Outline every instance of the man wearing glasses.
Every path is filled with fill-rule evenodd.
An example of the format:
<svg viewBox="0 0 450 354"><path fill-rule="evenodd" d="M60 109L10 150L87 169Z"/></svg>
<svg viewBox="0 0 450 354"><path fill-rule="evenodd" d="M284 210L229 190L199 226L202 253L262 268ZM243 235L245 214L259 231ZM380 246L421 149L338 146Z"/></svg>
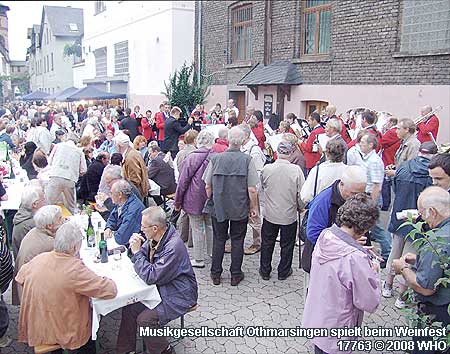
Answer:
<svg viewBox="0 0 450 354"><path fill-rule="evenodd" d="M117 344L117 350L118 354L131 352L136 350L136 331L138 326L143 327L158 328L164 326L169 322L187 313L190 308L196 305L198 296L198 287L195 275L185 246L174 226L167 223L164 211L159 207L154 206L146 209L142 212L141 234L134 233L130 239L130 246L131 260L137 273L143 281L150 285L156 284L162 301L152 310L141 303L136 303L123 308ZM144 337L145 346L149 352L169 354L175 352L165 337ZM146 240L142 234L145 234Z"/></svg>

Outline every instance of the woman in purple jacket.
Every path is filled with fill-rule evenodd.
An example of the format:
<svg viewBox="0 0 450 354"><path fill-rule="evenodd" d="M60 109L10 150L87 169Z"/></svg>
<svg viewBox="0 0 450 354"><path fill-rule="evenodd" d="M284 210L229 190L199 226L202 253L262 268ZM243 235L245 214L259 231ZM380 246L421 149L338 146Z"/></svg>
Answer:
<svg viewBox="0 0 450 354"><path fill-rule="evenodd" d="M202 177L210 159L213 155L211 148L214 143L214 136L208 130L202 130L197 137L196 142L198 149L192 152L184 161L181 168L174 204L175 210L183 209L188 215L190 224L192 229L192 233L194 252L194 258L191 262L193 267L201 268L205 267L204 259L205 255L205 243L208 256L212 254L212 224L210 215L203 214L202 211L207 198L204 180L203 182Z"/></svg>
<svg viewBox="0 0 450 354"><path fill-rule="evenodd" d="M368 195L361 193L349 199L338 209L336 224L322 232L318 239L313 252L309 286L304 311L302 327L307 328L325 328L329 330L333 328L356 327L361 326L365 310L373 314L380 302L379 265L369 252L357 242L377 221L379 212L377 206ZM351 340L355 337L338 337L313 337L316 354L350 353L347 348L339 346L338 341Z"/></svg>

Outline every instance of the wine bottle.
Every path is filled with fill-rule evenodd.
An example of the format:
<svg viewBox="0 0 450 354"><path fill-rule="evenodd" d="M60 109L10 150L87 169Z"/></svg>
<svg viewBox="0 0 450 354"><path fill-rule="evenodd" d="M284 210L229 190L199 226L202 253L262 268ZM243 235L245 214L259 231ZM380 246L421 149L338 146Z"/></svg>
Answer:
<svg viewBox="0 0 450 354"><path fill-rule="evenodd" d="M91 217L89 214L88 219L88 227L86 232L86 236L87 242L88 247L95 247L95 238L94 229L92 223Z"/></svg>
<svg viewBox="0 0 450 354"><path fill-rule="evenodd" d="M101 263L105 263L108 262L108 254L107 243L105 239L104 238L104 232L101 232L100 234L100 238L99 247Z"/></svg>

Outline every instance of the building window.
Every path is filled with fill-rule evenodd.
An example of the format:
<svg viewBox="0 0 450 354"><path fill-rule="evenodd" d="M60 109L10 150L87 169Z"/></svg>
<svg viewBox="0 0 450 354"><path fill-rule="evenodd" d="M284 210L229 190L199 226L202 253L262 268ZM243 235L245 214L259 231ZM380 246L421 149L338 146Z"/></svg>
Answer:
<svg viewBox="0 0 450 354"><path fill-rule="evenodd" d="M108 48L105 47L94 50L94 53L96 65L96 77L103 77L107 76L107 49Z"/></svg>
<svg viewBox="0 0 450 354"><path fill-rule="evenodd" d="M51 71L54 71L54 62L53 53L51 53Z"/></svg>
<svg viewBox="0 0 450 354"><path fill-rule="evenodd" d="M96 15L106 10L106 6L104 1L95 1L94 7L95 5L95 10L94 15Z"/></svg>
<svg viewBox="0 0 450 354"><path fill-rule="evenodd" d="M232 9L231 14L231 61L233 62L246 61L251 59L252 55L251 45L252 45L251 37L252 23L252 4L247 4L242 6Z"/></svg>
<svg viewBox="0 0 450 354"><path fill-rule="evenodd" d="M47 27L46 29L46 42L48 45L49 41L49 32Z"/></svg>
<svg viewBox="0 0 450 354"><path fill-rule="evenodd" d="M417 54L435 52L446 52L450 50L450 2L447 0L429 0L424 2L413 0L403 0L403 4L401 24L401 32L400 51L406 53Z"/></svg>
<svg viewBox="0 0 450 354"><path fill-rule="evenodd" d="M20 65L18 68L17 66L17 72L20 73L21 71Z"/></svg>
<svg viewBox="0 0 450 354"><path fill-rule="evenodd" d="M115 56L115 74L119 74L128 73L129 68L128 51L128 41L125 41L114 44Z"/></svg>
<svg viewBox="0 0 450 354"><path fill-rule="evenodd" d="M320 55L329 53L330 45L331 4L331 0L302 0L302 18L301 22L302 24L301 28L302 34L302 48L301 55Z"/></svg>

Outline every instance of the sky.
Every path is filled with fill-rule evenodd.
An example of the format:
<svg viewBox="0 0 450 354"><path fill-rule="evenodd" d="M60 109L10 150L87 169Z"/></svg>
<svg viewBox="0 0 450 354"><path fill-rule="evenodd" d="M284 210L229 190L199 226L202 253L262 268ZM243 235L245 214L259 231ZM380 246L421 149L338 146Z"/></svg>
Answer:
<svg viewBox="0 0 450 354"><path fill-rule="evenodd" d="M86 8L86 6L93 6L94 1L11 1L1 1L1 4L8 6L11 10L7 12L8 16L9 30L8 34L9 40L9 51L11 60L26 60L26 50L29 46L30 42L27 38L27 28L31 28L33 24L40 24L41 20L43 5L56 6L70 6L76 8Z"/></svg>

